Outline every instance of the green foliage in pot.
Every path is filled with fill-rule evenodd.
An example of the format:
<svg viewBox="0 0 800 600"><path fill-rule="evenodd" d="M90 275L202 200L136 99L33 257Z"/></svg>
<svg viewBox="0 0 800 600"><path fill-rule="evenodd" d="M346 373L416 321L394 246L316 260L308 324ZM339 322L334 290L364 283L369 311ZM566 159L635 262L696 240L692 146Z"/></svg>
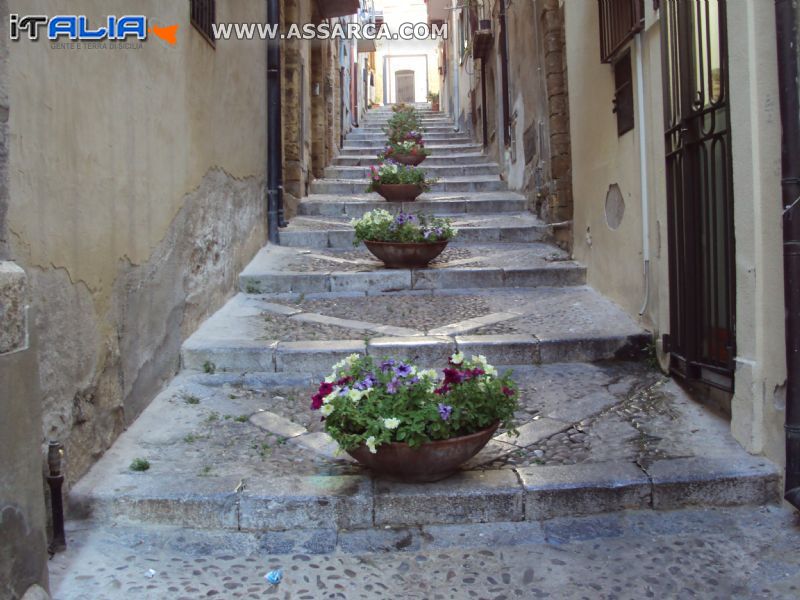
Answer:
<svg viewBox="0 0 800 600"><path fill-rule="evenodd" d="M414 243L429 243L452 240L458 234L458 229L453 227L449 219L401 213L394 215L383 209L377 209L367 212L361 219L354 219L351 223L355 230L355 238L354 245L367 241Z"/></svg>
<svg viewBox="0 0 800 600"><path fill-rule="evenodd" d="M366 192L376 191L378 186L382 185L403 184L418 185L425 191L429 190L431 184L436 181L433 179L427 179L425 171L417 167L401 165L392 161L387 161L378 166L372 165L370 172L370 183Z"/></svg>

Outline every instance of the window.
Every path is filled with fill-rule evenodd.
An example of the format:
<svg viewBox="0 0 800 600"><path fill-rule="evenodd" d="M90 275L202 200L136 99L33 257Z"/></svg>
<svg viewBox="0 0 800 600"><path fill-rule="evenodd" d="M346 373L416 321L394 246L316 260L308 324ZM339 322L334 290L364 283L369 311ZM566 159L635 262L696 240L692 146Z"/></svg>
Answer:
<svg viewBox="0 0 800 600"><path fill-rule="evenodd" d="M613 103L613 111L616 115L617 123L618 137L634 128L634 106L632 72L631 61L631 54L629 50L614 64L615 92Z"/></svg>
<svg viewBox="0 0 800 600"><path fill-rule="evenodd" d="M216 0L190 0L190 19L191 23L201 34L212 47L215 47L215 41L212 27L216 22Z"/></svg>
<svg viewBox="0 0 800 600"><path fill-rule="evenodd" d="M644 28L644 9L643 0L598 0L599 12L601 61L605 63L613 62L614 58L635 35Z"/></svg>

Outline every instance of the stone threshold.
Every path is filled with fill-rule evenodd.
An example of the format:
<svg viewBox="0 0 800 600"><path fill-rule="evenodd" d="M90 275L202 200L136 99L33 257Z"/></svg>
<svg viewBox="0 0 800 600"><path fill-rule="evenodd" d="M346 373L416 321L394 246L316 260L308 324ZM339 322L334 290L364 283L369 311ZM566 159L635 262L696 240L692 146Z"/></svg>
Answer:
<svg viewBox="0 0 800 600"><path fill-rule="evenodd" d="M626 510L669 510L689 507L759 505L780 502L780 470L766 459L745 455L723 459L698 457L657 460L645 468L630 462L587 463L565 466L543 466L485 471L463 471L441 482L426 484L403 484L360 475L272 477L239 480L227 476L181 481L173 475L150 479L145 487L122 489L88 488L79 481L69 496L70 518L87 519L97 522L131 523L144 522L204 529L220 529L240 531L349 530L481 523L536 522L561 517L574 517Z"/></svg>

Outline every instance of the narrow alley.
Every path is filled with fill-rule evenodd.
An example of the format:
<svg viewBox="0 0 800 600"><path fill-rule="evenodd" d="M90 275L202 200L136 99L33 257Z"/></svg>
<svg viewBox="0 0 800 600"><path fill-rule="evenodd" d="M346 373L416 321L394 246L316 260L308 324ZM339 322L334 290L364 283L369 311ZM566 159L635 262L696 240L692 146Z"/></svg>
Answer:
<svg viewBox="0 0 800 600"><path fill-rule="evenodd" d="M67 8L49 0L0 0L0 402L0 600L202 599L481 599L800 598L800 253L800 219L795 218L800 192L800 9L796 1L682 0L142 0L76 0Z"/></svg>

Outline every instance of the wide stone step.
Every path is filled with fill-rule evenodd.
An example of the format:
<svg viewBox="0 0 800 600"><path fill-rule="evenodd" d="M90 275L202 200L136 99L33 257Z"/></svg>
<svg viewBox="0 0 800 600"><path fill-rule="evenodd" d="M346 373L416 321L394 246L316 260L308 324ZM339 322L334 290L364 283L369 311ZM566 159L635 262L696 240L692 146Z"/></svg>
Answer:
<svg viewBox="0 0 800 600"><path fill-rule="evenodd" d="M381 293L388 286L403 287L386 281L377 283L368 291L339 294L237 295L207 321L184 343L181 354L183 367L190 370L210 370L230 372L272 372L284 375L325 374L333 363L353 353L413 360L425 366L442 365L455 350L485 355L493 364L507 366L577 361L589 362L642 355L651 337L614 304L586 286L501 289L439 290ZM413 274L401 271L384 277L410 278Z"/></svg>
<svg viewBox="0 0 800 600"><path fill-rule="evenodd" d="M425 134L436 133L453 133L453 125L450 121L444 122L432 124L424 125ZM386 127L386 125L371 124L363 124L359 127L352 129L348 135L355 133L383 133L383 131Z"/></svg>
<svg viewBox="0 0 800 600"><path fill-rule="evenodd" d="M343 249L314 249L269 245L262 249L240 275L240 291L253 294L369 292L469 288L501 288L584 285L585 281L585 268L571 260L566 253L554 246L543 243L522 244L475 244L466 248L451 246L425 269L388 269L363 247Z"/></svg>
<svg viewBox="0 0 800 600"><path fill-rule="evenodd" d="M425 133L423 137L425 145L436 143L465 144L473 141L469 136L463 134L459 134L452 132L442 133ZM362 143L369 143L374 142L383 143L387 140L387 136L381 132L370 133L360 132L351 133L346 136L346 145L356 145Z"/></svg>
<svg viewBox="0 0 800 600"><path fill-rule="evenodd" d="M317 194L304 198L298 206L297 214L301 216L315 216L361 218L366 212L379 208L387 210L427 214L439 216L456 216L468 214L495 214L526 211L528 207L528 200L520 194L509 191L470 194L458 193L426 193L412 203L388 203L376 194Z"/></svg>
<svg viewBox="0 0 800 600"><path fill-rule="evenodd" d="M446 144L432 143L425 146L431 152L432 156L473 153L478 153L483 152L483 147L479 144L474 143L452 144ZM386 149L384 144L368 143L348 144L342 148L341 153L344 155L374 156Z"/></svg>
<svg viewBox="0 0 800 600"><path fill-rule="evenodd" d="M633 424L628 412L636 413L638 390L652 382L653 373L627 362L597 366L574 362L516 369L515 376L524 392L519 438L500 434L457 475L433 484L401 484L376 478L344 455L335 455L335 447L307 407L312 385L307 378L288 387L271 376L179 375L142 413L69 493L66 515L111 527L148 524L260 533L259 550L263 554L332 552L337 547L363 550L368 545L413 551L424 540L441 542L454 537L459 551L464 549L463 530L449 531L448 526L484 523L483 536L499 530L502 539L535 533L543 539L548 519L635 509L625 517L642 527L664 532L664 516L655 511L694 506L728 506L775 503L780 499L780 472L774 463L749 455L737 445L719 419L696 406L676 384L667 383L657 391L670 418L654 418ZM550 462L551 440L582 435L590 449L577 465ZM604 537L620 521L575 521L575 536L599 526ZM150 470L133 473L128 467L135 458L148 459ZM657 455L641 457L644 436L656 445ZM195 549L206 554L220 540L207 540ZM140 531L123 539L140 540Z"/></svg>
<svg viewBox="0 0 800 600"><path fill-rule="evenodd" d="M427 158L423 164L425 167L432 166L466 165L486 163L489 159L481 152L459 153L444 153L438 152ZM334 166L370 166L377 163L377 156L378 150L374 154L348 155L342 154L334 159Z"/></svg>
<svg viewBox="0 0 800 600"><path fill-rule="evenodd" d="M515 243L540 241L549 234L549 228L529 212L522 213L506 213L497 215L469 214L452 216L451 221L459 230L458 237L450 244L454 246L478 243ZM298 216L291 220L288 226L279 231L280 244L288 247L323 248L349 248L353 246L354 232L349 219L337 217L324 217ZM387 208L395 208L387 203Z"/></svg>
<svg viewBox="0 0 800 600"><path fill-rule="evenodd" d="M502 180L497 176L481 176L477 175L466 177L450 177L441 179L431 185L430 192L491 192L508 190L507 182ZM313 181L309 187L309 194L353 194L364 193L368 184L364 179L322 179Z"/></svg>
<svg viewBox="0 0 800 600"><path fill-rule="evenodd" d="M476 176L498 176L499 172L499 167L496 163L474 164L475 165L461 166L452 164L448 165L444 165L428 164L426 159L419 167L425 170L429 176L439 178L446 178ZM369 167L346 167L337 166L325 168L325 179L368 179L370 171Z"/></svg>

